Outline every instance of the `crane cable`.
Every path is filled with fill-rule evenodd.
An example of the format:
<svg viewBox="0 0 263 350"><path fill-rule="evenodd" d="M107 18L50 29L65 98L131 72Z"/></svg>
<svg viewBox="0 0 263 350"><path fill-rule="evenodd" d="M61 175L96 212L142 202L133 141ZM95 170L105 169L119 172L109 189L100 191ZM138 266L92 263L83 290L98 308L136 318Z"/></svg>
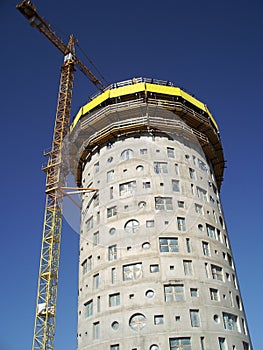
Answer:
<svg viewBox="0 0 263 350"><path fill-rule="evenodd" d="M103 80L104 84L108 86L110 84L106 79L99 69L98 69L94 63L89 57L84 50L84 49L81 48L78 42L78 40L74 35L74 42L75 46L77 46L80 51L94 69L99 75L102 80ZM54 31L54 33L58 34L58 37L69 37L70 35L57 26L52 25L52 31Z"/></svg>
<svg viewBox="0 0 263 350"><path fill-rule="evenodd" d="M110 84L99 70L95 65L92 60L88 57L84 50L82 49L78 43L78 39L77 41L76 39L75 44L79 49L84 56L88 61L94 69L99 74L103 81L104 81L105 85L109 85Z"/></svg>

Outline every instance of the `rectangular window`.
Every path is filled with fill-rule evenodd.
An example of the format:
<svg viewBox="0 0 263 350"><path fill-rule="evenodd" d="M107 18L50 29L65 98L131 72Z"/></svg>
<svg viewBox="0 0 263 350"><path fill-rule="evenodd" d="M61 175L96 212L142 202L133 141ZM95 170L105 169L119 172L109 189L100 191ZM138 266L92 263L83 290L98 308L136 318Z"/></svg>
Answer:
<svg viewBox="0 0 263 350"><path fill-rule="evenodd" d="M114 170L110 170L112 171L108 171L107 174L107 182L112 182L114 179Z"/></svg>
<svg viewBox="0 0 263 350"><path fill-rule="evenodd" d="M229 291L229 296L230 304L233 308L234 307L233 296L231 291Z"/></svg>
<svg viewBox="0 0 263 350"><path fill-rule="evenodd" d="M86 221L87 227L87 231L91 230L93 227L93 216L92 216Z"/></svg>
<svg viewBox="0 0 263 350"><path fill-rule="evenodd" d="M89 256L87 260L87 271L90 271L92 268L92 256Z"/></svg>
<svg viewBox="0 0 263 350"><path fill-rule="evenodd" d="M170 344L169 349L172 350L192 350L191 343L191 338L189 337L182 337L178 338L170 338L169 341Z"/></svg>
<svg viewBox="0 0 263 350"><path fill-rule="evenodd" d="M191 297L198 297L198 289L196 288L190 288L190 293Z"/></svg>
<svg viewBox="0 0 263 350"><path fill-rule="evenodd" d="M210 296L211 300L215 301L219 301L219 293L217 289L211 288L210 289Z"/></svg>
<svg viewBox="0 0 263 350"><path fill-rule="evenodd" d="M210 256L210 254L209 243L203 241L202 244L203 254L206 256Z"/></svg>
<svg viewBox="0 0 263 350"><path fill-rule="evenodd" d="M205 350L205 338L203 337L200 338L201 350Z"/></svg>
<svg viewBox="0 0 263 350"><path fill-rule="evenodd" d="M177 202L178 204L179 209L180 208L184 208L184 201L179 201Z"/></svg>
<svg viewBox="0 0 263 350"><path fill-rule="evenodd" d="M95 322L94 324L93 322L93 339L99 339L100 335L100 324L99 322Z"/></svg>
<svg viewBox="0 0 263 350"><path fill-rule="evenodd" d="M200 321L199 310L190 310L190 314L191 326L194 327L200 327Z"/></svg>
<svg viewBox="0 0 263 350"><path fill-rule="evenodd" d="M190 253L191 251L191 247L190 238L186 238L186 244L187 252Z"/></svg>
<svg viewBox="0 0 263 350"><path fill-rule="evenodd" d="M147 228L154 227L154 220L147 220L146 222L146 226Z"/></svg>
<svg viewBox="0 0 263 350"><path fill-rule="evenodd" d="M199 204L195 203L195 212L201 215L203 215L204 211L203 210L203 206Z"/></svg>
<svg viewBox="0 0 263 350"><path fill-rule="evenodd" d="M93 236L93 243L95 246L99 244L99 232L98 231L94 233Z"/></svg>
<svg viewBox="0 0 263 350"><path fill-rule="evenodd" d="M217 229L217 239L219 242L223 242L222 241L221 233L219 229Z"/></svg>
<svg viewBox="0 0 263 350"><path fill-rule="evenodd" d="M100 194L96 193L93 198L93 206L96 207L99 205L99 195Z"/></svg>
<svg viewBox="0 0 263 350"><path fill-rule="evenodd" d="M222 212L220 202L217 200L217 204L218 210L221 214Z"/></svg>
<svg viewBox="0 0 263 350"><path fill-rule="evenodd" d="M167 147L167 156L170 158L175 158L175 152L174 148Z"/></svg>
<svg viewBox="0 0 263 350"><path fill-rule="evenodd" d="M226 235L224 235L224 239L226 247L229 248L228 240Z"/></svg>
<svg viewBox="0 0 263 350"><path fill-rule="evenodd" d="M205 263L205 267L206 277L209 278L209 272L208 265L209 264Z"/></svg>
<svg viewBox="0 0 263 350"><path fill-rule="evenodd" d="M155 209L158 210L173 210L172 199L172 197L155 197Z"/></svg>
<svg viewBox="0 0 263 350"><path fill-rule="evenodd" d="M206 224L207 233L210 238L216 239L216 232L215 227L214 227L210 225Z"/></svg>
<svg viewBox="0 0 263 350"><path fill-rule="evenodd" d="M164 290L165 302L182 302L184 299L184 287L183 285L169 284L171 285L166 285L164 286Z"/></svg>
<svg viewBox="0 0 263 350"><path fill-rule="evenodd" d="M191 168L189 168L189 174L191 179L196 179L196 177L195 170Z"/></svg>
<svg viewBox="0 0 263 350"><path fill-rule="evenodd" d="M167 162L154 162L154 172L157 174L164 173L168 173L168 171Z"/></svg>
<svg viewBox="0 0 263 350"><path fill-rule="evenodd" d="M116 268L112 268L111 273L111 280L112 284L116 284L117 280L117 273Z"/></svg>
<svg viewBox="0 0 263 350"><path fill-rule="evenodd" d="M223 269L220 267L215 265L211 265L212 278L220 281L223 281Z"/></svg>
<svg viewBox="0 0 263 350"><path fill-rule="evenodd" d="M110 199L113 199L113 186L111 186L110 189Z"/></svg>
<svg viewBox="0 0 263 350"><path fill-rule="evenodd" d="M213 214L215 223L217 223L217 217L215 211L213 209Z"/></svg>
<svg viewBox="0 0 263 350"><path fill-rule="evenodd" d="M117 245L113 245L109 247L108 248L108 260L110 261L117 260Z"/></svg>
<svg viewBox="0 0 263 350"><path fill-rule="evenodd" d="M250 348L249 349L249 344L248 343L243 341L243 350L249 350Z"/></svg>
<svg viewBox="0 0 263 350"><path fill-rule="evenodd" d="M233 284L236 289L237 289L237 282L235 274L232 274Z"/></svg>
<svg viewBox="0 0 263 350"><path fill-rule="evenodd" d="M217 194L217 189L215 185L213 184L212 183L212 187L215 194Z"/></svg>
<svg viewBox="0 0 263 350"><path fill-rule="evenodd" d="M192 262L191 260L183 260L183 262L184 272L186 276L191 275L193 275L193 271Z"/></svg>
<svg viewBox="0 0 263 350"><path fill-rule="evenodd" d="M93 287L94 289L98 289L99 287L99 274L97 274L93 276Z"/></svg>
<svg viewBox="0 0 263 350"><path fill-rule="evenodd" d="M224 313L223 311L224 328L231 331L238 331L239 329L238 324L238 320L237 316L229 313Z"/></svg>
<svg viewBox="0 0 263 350"><path fill-rule="evenodd" d="M100 211L97 211L96 216L96 220L98 225L100 222Z"/></svg>
<svg viewBox="0 0 263 350"><path fill-rule="evenodd" d="M113 217L113 216L117 215L117 206L112 206L114 207L107 208L107 218Z"/></svg>
<svg viewBox="0 0 263 350"><path fill-rule="evenodd" d="M179 175L179 167L177 163L175 165L175 174L178 175Z"/></svg>
<svg viewBox="0 0 263 350"><path fill-rule="evenodd" d="M123 266L123 279L124 281L131 280L137 280L141 278L142 278L142 263L138 263L134 264Z"/></svg>
<svg viewBox="0 0 263 350"><path fill-rule="evenodd" d="M136 181L129 181L131 182L124 183L119 185L119 194L120 196L124 196L128 195L133 194L136 188Z"/></svg>
<svg viewBox="0 0 263 350"><path fill-rule="evenodd" d="M99 172L99 162L98 162L94 164L94 172L97 173Z"/></svg>
<svg viewBox="0 0 263 350"><path fill-rule="evenodd" d="M177 217L177 223L179 232L180 231L186 231L186 227L185 218L181 217Z"/></svg>
<svg viewBox="0 0 263 350"><path fill-rule="evenodd" d="M179 181L180 180L172 180L172 190L175 192L180 192Z"/></svg>
<svg viewBox="0 0 263 350"><path fill-rule="evenodd" d="M207 201L207 191L199 187L196 187L197 191L197 194L198 198L199 198L204 201Z"/></svg>
<svg viewBox="0 0 263 350"><path fill-rule="evenodd" d="M100 312L100 296L98 296L97 299L97 312Z"/></svg>
<svg viewBox="0 0 263 350"><path fill-rule="evenodd" d="M209 171L208 170L207 166L202 160L198 159L198 165L201 170L205 172Z"/></svg>
<svg viewBox="0 0 263 350"><path fill-rule="evenodd" d="M227 255L227 259L230 266L233 267L233 262L232 258L228 252Z"/></svg>
<svg viewBox="0 0 263 350"><path fill-rule="evenodd" d="M164 316L162 315L154 315L154 325L160 325L164 324Z"/></svg>
<svg viewBox="0 0 263 350"><path fill-rule="evenodd" d="M142 155L146 155L147 153L147 149L145 148L141 149L140 150L140 154Z"/></svg>
<svg viewBox="0 0 263 350"><path fill-rule="evenodd" d="M226 273L226 280L230 282L231 281L229 273Z"/></svg>
<svg viewBox="0 0 263 350"><path fill-rule="evenodd" d="M150 181L145 181L147 182L143 182L143 189L147 189L151 188L151 184Z"/></svg>
<svg viewBox="0 0 263 350"><path fill-rule="evenodd" d="M150 272L153 273L159 272L159 265L157 264L153 264L151 265L150 266Z"/></svg>
<svg viewBox="0 0 263 350"><path fill-rule="evenodd" d="M119 344L114 344L116 345L111 345L110 348L110 350L120 350Z"/></svg>
<svg viewBox="0 0 263 350"><path fill-rule="evenodd" d="M227 350L227 346L225 338L220 338L222 337L218 338L219 344L219 346L220 350Z"/></svg>
<svg viewBox="0 0 263 350"><path fill-rule="evenodd" d="M85 305L84 303L85 311L85 317L87 318L93 315L93 300L88 301Z"/></svg>
<svg viewBox="0 0 263 350"><path fill-rule="evenodd" d="M87 273L87 260L86 258L82 264L81 263L82 269L82 273L83 275Z"/></svg>
<svg viewBox="0 0 263 350"><path fill-rule="evenodd" d="M179 251L178 242L178 238L174 237L170 237L172 238L159 238L159 242L160 252L177 252Z"/></svg>
<svg viewBox="0 0 263 350"><path fill-rule="evenodd" d="M120 293L117 293L109 295L109 306L112 307L120 305Z"/></svg>

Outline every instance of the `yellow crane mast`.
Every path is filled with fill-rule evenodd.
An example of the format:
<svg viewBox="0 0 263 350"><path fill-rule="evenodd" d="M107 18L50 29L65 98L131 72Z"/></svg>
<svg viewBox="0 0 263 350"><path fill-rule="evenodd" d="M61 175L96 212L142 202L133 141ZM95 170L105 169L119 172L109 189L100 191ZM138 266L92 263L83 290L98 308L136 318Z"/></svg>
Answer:
<svg viewBox="0 0 263 350"><path fill-rule="evenodd" d="M17 9L27 18L31 26L35 27L47 37L64 55L64 63L61 69L61 74L56 114L51 151L47 153L48 159L47 164L43 170L46 172L46 198L44 218L42 242L38 282L34 331L32 350L54 350L54 342L56 318L56 308L60 251L60 245L62 225L62 213L63 191L60 190L65 188L67 172L62 165L62 147L63 141L69 130L72 95L74 76L74 67L76 66L88 77L91 82L101 90L105 88L104 84L75 56L74 38L71 34L68 45L65 44L38 13L34 4L30 1L23 0L20 4L17 5Z"/></svg>

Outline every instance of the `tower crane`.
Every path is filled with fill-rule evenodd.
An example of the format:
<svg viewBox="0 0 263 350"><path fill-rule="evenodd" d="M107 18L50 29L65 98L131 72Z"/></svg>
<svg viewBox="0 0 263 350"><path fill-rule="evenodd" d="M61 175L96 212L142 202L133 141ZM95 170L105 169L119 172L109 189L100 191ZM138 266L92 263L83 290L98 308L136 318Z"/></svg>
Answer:
<svg viewBox="0 0 263 350"><path fill-rule="evenodd" d="M61 69L61 73L53 137L51 150L47 153L48 159L47 164L43 170L46 172L46 197L41 251L36 306L33 341L32 346L32 350L54 350L54 342L56 318L56 305L57 299L58 277L62 223L62 215L63 193L61 189L65 188L67 174L62 164L62 143L69 130L72 95L74 76L74 68L77 67L98 89L103 90L105 86L77 57L75 53L75 39L72 34L67 45L58 37L51 27L38 13L35 6L31 1L24 0L16 6L29 22L31 26L37 29L42 33L61 51L64 56L64 63ZM84 190L95 190L88 188Z"/></svg>

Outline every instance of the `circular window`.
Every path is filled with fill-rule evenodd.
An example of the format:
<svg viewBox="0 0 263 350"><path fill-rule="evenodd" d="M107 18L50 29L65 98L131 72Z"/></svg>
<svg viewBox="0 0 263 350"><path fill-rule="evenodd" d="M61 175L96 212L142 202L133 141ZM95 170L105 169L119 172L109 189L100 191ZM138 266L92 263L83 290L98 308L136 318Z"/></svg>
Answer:
<svg viewBox="0 0 263 350"><path fill-rule="evenodd" d="M148 242L146 242L142 244L142 248L145 249L149 249L151 246L152 245Z"/></svg>
<svg viewBox="0 0 263 350"><path fill-rule="evenodd" d="M138 332L139 331L145 327L146 323L146 318L143 314L137 313L139 314L135 314L130 318L129 323L129 325L133 330Z"/></svg>
<svg viewBox="0 0 263 350"><path fill-rule="evenodd" d="M111 228L109 231L110 236L111 235L114 235L116 231L116 229L115 228Z"/></svg>
<svg viewBox="0 0 263 350"><path fill-rule="evenodd" d="M199 230L202 231L204 230L204 228L202 224L199 224L198 227Z"/></svg>
<svg viewBox="0 0 263 350"><path fill-rule="evenodd" d="M112 155L111 157L109 157L107 161L109 162L107 163L111 163L113 159Z"/></svg>
<svg viewBox="0 0 263 350"><path fill-rule="evenodd" d="M146 202L145 201L141 201L138 203L138 207L141 208L142 208L146 206Z"/></svg>
<svg viewBox="0 0 263 350"><path fill-rule="evenodd" d="M154 344L150 346L149 350L159 350L159 346L155 344Z"/></svg>
<svg viewBox="0 0 263 350"><path fill-rule="evenodd" d="M137 220L131 219L133 220L129 220L125 225L124 228L127 233L136 233L134 232L138 231L139 226L139 222Z"/></svg>
<svg viewBox="0 0 263 350"><path fill-rule="evenodd" d="M213 317L215 322L218 323L219 323L219 317L216 313L214 316L215 317Z"/></svg>
<svg viewBox="0 0 263 350"><path fill-rule="evenodd" d="M143 171L144 169L145 168L141 165L138 165L136 168L137 171Z"/></svg>
<svg viewBox="0 0 263 350"><path fill-rule="evenodd" d="M111 325L112 329L117 330L119 327L119 323L116 321L114 321L114 323L113 321Z"/></svg>
<svg viewBox="0 0 263 350"><path fill-rule="evenodd" d="M145 294L146 297L149 298L153 298L155 294L156 293L152 290L147 290Z"/></svg>
<svg viewBox="0 0 263 350"><path fill-rule="evenodd" d="M133 150L129 149L124 150L121 154L121 159L123 160L127 160L133 157Z"/></svg>

